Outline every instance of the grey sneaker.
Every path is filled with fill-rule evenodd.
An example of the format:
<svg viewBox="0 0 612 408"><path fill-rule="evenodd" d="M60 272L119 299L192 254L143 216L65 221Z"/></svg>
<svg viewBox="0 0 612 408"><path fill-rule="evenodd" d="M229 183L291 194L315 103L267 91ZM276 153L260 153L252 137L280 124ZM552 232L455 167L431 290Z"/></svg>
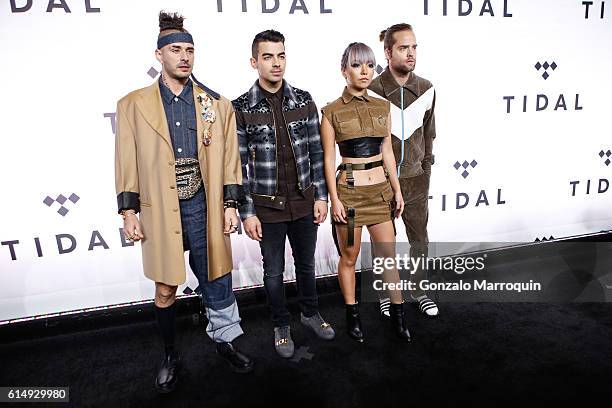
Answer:
<svg viewBox="0 0 612 408"><path fill-rule="evenodd" d="M325 322L318 312L316 314L310 317L306 317L300 312L300 320L302 324L312 329L319 338L326 340L330 340L334 339L335 335L335 331L329 323Z"/></svg>
<svg viewBox="0 0 612 408"><path fill-rule="evenodd" d="M294 343L291 337L290 330L290 326L284 326L280 327L274 327L275 343L274 342L276 351L281 357L286 358L291 358L294 354Z"/></svg>

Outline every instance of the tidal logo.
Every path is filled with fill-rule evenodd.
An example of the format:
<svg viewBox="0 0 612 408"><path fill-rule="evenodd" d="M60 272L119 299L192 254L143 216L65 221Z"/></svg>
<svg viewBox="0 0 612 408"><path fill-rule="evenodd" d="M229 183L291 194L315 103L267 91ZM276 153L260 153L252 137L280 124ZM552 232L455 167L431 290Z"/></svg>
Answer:
<svg viewBox="0 0 612 408"><path fill-rule="evenodd" d="M594 15L590 14L589 15L590 9L590 7L594 5L594 1L582 1L582 4L585 8L585 17L583 18L588 19L590 18ZM595 15L599 15L599 19L603 19L605 15L605 1L601 1L599 5L599 9L598 11L596 7L594 7L595 11ZM596 12L599 11L599 13Z"/></svg>
<svg viewBox="0 0 612 408"><path fill-rule="evenodd" d="M533 102L533 98L526 95L522 95L522 105L521 103L522 112L527 112L528 110L538 112L548 110L558 111L559 110L566 111L570 110L579 111L583 109L583 107L580 103L580 95L578 94L568 97L569 103L569 107L564 94L559 94L559 96L549 96L545 94L537 94L535 97L535 103ZM513 103L516 97L514 96L503 96L503 98L506 102L506 113L508 114L512 113L512 109L515 105Z"/></svg>
<svg viewBox="0 0 612 408"><path fill-rule="evenodd" d="M461 171L462 168L463 170L461 174L461 175L464 179L468 177L469 173L467 168L475 168L478 164L476 160L472 160L472 161L468 163L468 162L464 160L461 164L458 160L453 166L457 171Z"/></svg>
<svg viewBox="0 0 612 408"><path fill-rule="evenodd" d="M299 11L302 14L310 14L311 9L312 10L316 9L315 1L308 2L304 0L291 0L291 4L288 11L288 14L294 14ZM264 14L269 14L278 13L280 8L280 0L259 0L261 8L256 9ZM320 14L328 14L332 13L332 9L326 7L326 0L318 0L318 10ZM242 11L243 13L250 12L248 5L253 3L247 0L241 0ZM222 14L224 2L223 0L217 0L217 12ZM310 10L306 4L310 4ZM235 4L235 0L231 1Z"/></svg>
<svg viewBox="0 0 612 408"><path fill-rule="evenodd" d="M571 191L571 196L574 197L577 195L588 195L603 194L609 191L610 181L606 178L600 178L598 179L589 179L585 181L575 180L569 182ZM602 149L597 155L605 166L608 167L611 163L610 157L612 156L612 151L608 148L606 152Z"/></svg>
<svg viewBox="0 0 612 408"><path fill-rule="evenodd" d="M72 4L74 6L75 3L80 3L84 4L84 9L85 13L100 13L100 8L92 6L92 0L73 1L61 0L48 0L45 12L50 13L56 10L61 10L65 13L73 13L68 3ZM30 11L33 5L33 0L10 0L11 9L12 13L24 13ZM43 2L38 2L39 4Z"/></svg>
<svg viewBox="0 0 612 408"><path fill-rule="evenodd" d="M589 195L592 194L602 194L606 193L609 189L609 180L605 178L601 178L597 180L590 180L582 181L570 181L569 183L571 187L571 196L573 197L579 194Z"/></svg>
<svg viewBox="0 0 612 408"><path fill-rule="evenodd" d="M550 75L547 71L550 67L553 71L559 66L553 61L550 65L546 60L542 65L539 61L535 64L535 68L538 72L542 69L545 71L541 74L545 81L546 80L547 80Z"/></svg>
<svg viewBox="0 0 612 408"><path fill-rule="evenodd" d="M63 218L70 211L65 205L68 200L74 204L75 204L79 201L80 197L73 193L67 198L62 194L60 194L54 199L47 195L43 201L43 203L49 207L51 207L54 203L58 203L60 206L56 213L60 214Z"/></svg>
<svg viewBox="0 0 612 408"><path fill-rule="evenodd" d="M453 4L457 4L457 8L453 8L452 12L456 12L459 17L467 16L478 13L478 16L485 16L485 15L493 17L498 16L509 17L513 17L513 16L509 9L509 0L478 0L457 0L452 2ZM435 0L431 2L434 3L438 6L437 10L441 7L442 16L448 16L449 14L448 0ZM430 0L424 0L424 15L429 15L430 11Z"/></svg>
<svg viewBox="0 0 612 408"><path fill-rule="evenodd" d="M67 233L55 234L55 242L57 249L59 255L67 254L75 251L78 245L77 239L74 235ZM93 251L96 247L101 247L107 250L109 249L109 245L102 235L98 230L93 230L89 236L89 243L87 249L89 251ZM21 240L9 240L7 241L1 241L0 245L7 247L12 261L18 261L17 247L21 244ZM45 251L44 252L40 237L34 237L33 239L37 256L43 258ZM119 232L118 236L122 247L127 247L135 245L130 241L126 241L123 228L119 228L118 231Z"/></svg>
<svg viewBox="0 0 612 408"><path fill-rule="evenodd" d="M475 208L506 204L506 202L502 197L502 188L498 188L494 191L485 189L475 190L471 192L457 192L453 194L440 194L441 210L446 211L451 208L457 210L467 208L471 206ZM467 170L474 169L479 163L475 160L469 161L465 160L461 163L457 161L451 166L457 171L461 171L460 175L465 179L469 176L470 172ZM429 196L430 201L434 199L434 196Z"/></svg>
<svg viewBox="0 0 612 408"><path fill-rule="evenodd" d="M506 113L510 114L517 111L517 105L514 100L518 99L523 101L520 105L521 112L533 111L537 112L546 111L578 111L583 110L580 100L580 94L577 93L567 97L563 92L558 95L549 95L541 93L532 96L527 95L517 96L510 95L501 97L505 101ZM550 64L545 61L542 65L539 61L535 65L536 70L544 69L542 76L545 80L549 78L548 69L554 70L559 67L554 61Z"/></svg>
<svg viewBox="0 0 612 408"><path fill-rule="evenodd" d="M601 150L598 155L602 159L604 164L607 166L609 166L611 162L610 158L612 155L612 153L610 149L606 150L608 151Z"/></svg>

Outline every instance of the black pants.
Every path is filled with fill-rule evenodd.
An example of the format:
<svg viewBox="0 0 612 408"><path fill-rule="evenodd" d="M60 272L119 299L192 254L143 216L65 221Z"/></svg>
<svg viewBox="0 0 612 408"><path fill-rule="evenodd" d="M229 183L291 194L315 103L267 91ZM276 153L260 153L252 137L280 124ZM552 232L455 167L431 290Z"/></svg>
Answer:
<svg viewBox="0 0 612 408"><path fill-rule="evenodd" d="M285 245L288 236L295 264L295 270L299 304L302 313L309 318L318 311L318 303L315 280L315 263L314 259L318 229L318 225L314 223L314 214L307 216L294 221L275 223L262 223L262 232L263 236L260 246L263 258L264 284L268 302L271 312L274 326L279 327L289 325L290 319L290 314L287 309L283 275L285 268Z"/></svg>

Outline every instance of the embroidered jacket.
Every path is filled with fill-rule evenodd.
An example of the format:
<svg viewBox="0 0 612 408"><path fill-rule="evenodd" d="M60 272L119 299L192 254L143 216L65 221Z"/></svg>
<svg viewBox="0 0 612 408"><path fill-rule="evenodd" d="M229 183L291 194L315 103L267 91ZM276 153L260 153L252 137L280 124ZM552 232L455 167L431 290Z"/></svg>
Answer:
<svg viewBox="0 0 612 408"><path fill-rule="evenodd" d="M278 147L274 123L286 125L294 155L299 188L302 192L313 185L315 200L327 200L327 188L324 175L323 154L320 137L319 120L317 108L309 92L293 87L283 80L283 101L282 108L283 118L279 118L275 121L270 103L266 99L257 80L249 91L233 101L236 117L238 140L242 167L243 183L246 201L238 207L242 220L255 215L255 203L271 207L282 208L286 201L286 197L278 196L278 174L277 161Z"/></svg>

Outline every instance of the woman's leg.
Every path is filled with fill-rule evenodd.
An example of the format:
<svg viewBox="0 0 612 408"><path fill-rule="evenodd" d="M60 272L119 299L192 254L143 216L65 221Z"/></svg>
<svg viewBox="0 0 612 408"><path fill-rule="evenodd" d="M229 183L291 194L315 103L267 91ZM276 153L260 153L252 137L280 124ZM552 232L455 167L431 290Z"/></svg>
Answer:
<svg viewBox="0 0 612 408"><path fill-rule="evenodd" d="M338 243L341 254L338 265L338 277L345 304L356 304L355 287L355 266L360 250L361 235L362 227L354 227L354 244L351 246L347 246L347 226L343 224L335 224Z"/></svg>
<svg viewBox="0 0 612 408"><path fill-rule="evenodd" d="M390 258L394 259L396 255L395 240L395 233L392 221L388 221L367 227L372 241L374 245L374 256L384 258ZM385 269L382 276L385 283L399 283L400 277L397 268L395 267ZM403 302L402 291L398 289L393 290L388 290L387 292L393 304L400 304Z"/></svg>

